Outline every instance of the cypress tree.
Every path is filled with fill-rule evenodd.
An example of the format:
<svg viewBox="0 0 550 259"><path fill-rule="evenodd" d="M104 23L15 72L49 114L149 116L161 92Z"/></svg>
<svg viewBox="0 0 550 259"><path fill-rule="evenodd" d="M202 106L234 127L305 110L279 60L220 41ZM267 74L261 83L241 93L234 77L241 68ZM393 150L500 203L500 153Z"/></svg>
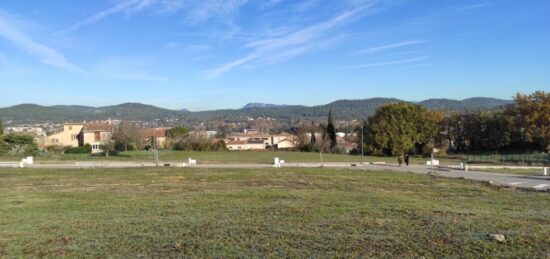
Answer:
<svg viewBox="0 0 550 259"><path fill-rule="evenodd" d="M329 110L328 118L328 122L326 130L327 135L330 141L330 146L331 150L335 148L337 146L336 133L334 123L333 124L332 110Z"/></svg>
<svg viewBox="0 0 550 259"><path fill-rule="evenodd" d="M312 122L311 129L311 135L310 142L312 145L316 143L315 131L314 122Z"/></svg>

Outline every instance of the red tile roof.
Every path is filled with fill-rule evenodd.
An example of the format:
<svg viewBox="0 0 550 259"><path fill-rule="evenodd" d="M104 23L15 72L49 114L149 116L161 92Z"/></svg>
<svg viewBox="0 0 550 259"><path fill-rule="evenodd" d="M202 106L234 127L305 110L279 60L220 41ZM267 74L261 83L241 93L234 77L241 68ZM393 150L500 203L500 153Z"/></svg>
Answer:
<svg viewBox="0 0 550 259"><path fill-rule="evenodd" d="M104 132L111 132L112 130L112 124L111 124L107 122L94 122L92 123L86 123L83 128L83 131L86 132L99 132L97 131Z"/></svg>
<svg viewBox="0 0 550 259"><path fill-rule="evenodd" d="M166 137L166 130L163 128L149 128L151 129L146 129L144 130L144 134L146 137L150 137L154 136L158 138Z"/></svg>

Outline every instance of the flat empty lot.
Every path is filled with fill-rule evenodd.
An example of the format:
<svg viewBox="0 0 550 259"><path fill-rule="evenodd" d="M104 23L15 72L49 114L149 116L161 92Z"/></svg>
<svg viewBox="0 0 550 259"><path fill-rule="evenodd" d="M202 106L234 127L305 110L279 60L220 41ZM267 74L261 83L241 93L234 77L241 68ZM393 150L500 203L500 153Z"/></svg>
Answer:
<svg viewBox="0 0 550 259"><path fill-rule="evenodd" d="M278 257L439 257L453 255L457 257L505 257L546 258L550 252L550 194L501 189L476 182L386 171L368 172L345 170L289 168L256 170L147 168L143 169L65 170L0 169L0 257L64 256L77 257L159 257L188 256L249 257L253 256ZM499 243L486 236L492 233L504 234L507 242Z"/></svg>

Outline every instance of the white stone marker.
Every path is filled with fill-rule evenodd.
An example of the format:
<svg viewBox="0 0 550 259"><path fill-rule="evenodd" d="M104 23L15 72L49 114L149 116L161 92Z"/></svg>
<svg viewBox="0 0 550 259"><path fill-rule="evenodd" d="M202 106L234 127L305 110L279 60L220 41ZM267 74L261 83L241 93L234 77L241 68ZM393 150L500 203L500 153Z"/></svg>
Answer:
<svg viewBox="0 0 550 259"><path fill-rule="evenodd" d="M188 164L191 165L196 165L197 164L197 160L193 160L192 158L189 158Z"/></svg>
<svg viewBox="0 0 550 259"><path fill-rule="evenodd" d="M275 157L274 160L274 167L281 167L281 165L279 157Z"/></svg>

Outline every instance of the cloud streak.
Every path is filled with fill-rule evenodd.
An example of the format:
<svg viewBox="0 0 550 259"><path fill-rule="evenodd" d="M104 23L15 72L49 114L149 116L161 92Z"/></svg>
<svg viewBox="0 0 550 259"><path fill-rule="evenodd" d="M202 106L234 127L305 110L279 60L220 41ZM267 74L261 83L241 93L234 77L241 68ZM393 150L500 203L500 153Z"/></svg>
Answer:
<svg viewBox="0 0 550 259"><path fill-rule="evenodd" d="M474 10L483 8L488 7L494 5L494 3L490 2L484 2L476 4L461 7L461 8L458 9L461 11Z"/></svg>
<svg viewBox="0 0 550 259"><path fill-rule="evenodd" d="M397 60L381 62L369 63L363 64L344 67L341 69L346 70L351 70L364 68L375 67L389 66L393 65L406 64L420 61L428 59L428 57L424 56L420 57L418 57L406 59Z"/></svg>
<svg viewBox="0 0 550 259"><path fill-rule="evenodd" d="M154 0L125 0L127 1L120 2L113 6L109 8L95 14L85 19L74 24L69 28L58 33L59 34L64 34L72 32L77 30L84 26L93 24L101 20L126 10L131 10L134 12L141 10L148 6L152 4Z"/></svg>
<svg viewBox="0 0 550 259"><path fill-rule="evenodd" d="M285 36L276 37L253 41L246 44L247 48L252 49L250 53L242 57L207 71L207 77L211 79L216 78L232 70L253 62L268 63L280 62L301 54L332 41L332 39L325 40L329 32L353 21L363 14L364 11L372 7L372 4L367 4L353 9L342 12L326 21L315 24L295 31Z"/></svg>
<svg viewBox="0 0 550 259"><path fill-rule="evenodd" d="M173 14L178 12L182 12L188 22L192 24L198 24L206 22L214 18L225 18L230 17L242 7L250 1L248 0L211 0L207 1L199 0L123 0L110 7L94 14L82 20L77 22L65 30L58 32L58 34L64 34L76 31L83 27L94 24L111 16L123 13L130 15L134 15L148 10L158 14Z"/></svg>
<svg viewBox="0 0 550 259"><path fill-rule="evenodd" d="M411 41L406 41L390 44L368 48L357 52L357 54L369 54L377 52L385 51L387 50L399 48L425 43L428 41L420 40L409 40Z"/></svg>
<svg viewBox="0 0 550 259"><path fill-rule="evenodd" d="M85 71L68 61L64 56L54 49L37 42L20 31L16 28L0 13L0 37L9 41L19 48L38 58L43 63L55 67L79 73L85 73Z"/></svg>

